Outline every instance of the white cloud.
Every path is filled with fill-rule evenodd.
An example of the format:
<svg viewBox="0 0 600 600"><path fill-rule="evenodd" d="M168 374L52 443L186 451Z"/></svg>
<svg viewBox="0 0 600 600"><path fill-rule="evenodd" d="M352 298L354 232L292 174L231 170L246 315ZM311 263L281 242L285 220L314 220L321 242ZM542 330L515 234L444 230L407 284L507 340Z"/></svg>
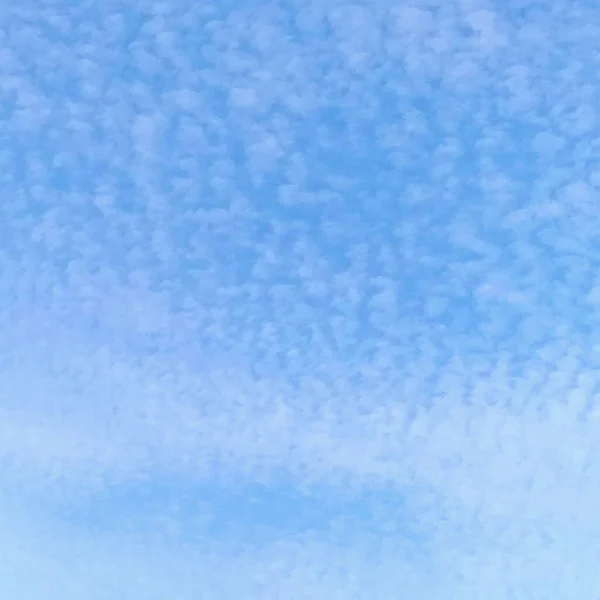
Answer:
<svg viewBox="0 0 600 600"><path fill-rule="evenodd" d="M518 597L530 594L590 598L599 593L592 557L598 554L598 360L594 335L597 325L596 103L597 10L574 0L543 7L467 2L392 4L321 2L221 6L177 0L172 2L112 3L93 15L59 3L45 9L23 2L0 15L3 140L0 158L0 473L3 482L20 490L1 524L13 596L108 597L110 584L118 597L189 596L195 589L206 596L371 597L425 596ZM193 549L120 532L93 535L56 517L49 505L101 498L104 490L169 476L207 485L216 480L277 483L305 490L328 484L340 501L357 493L404 498L429 541L428 555L413 561L401 539L372 539L368 528L395 521L388 505L345 546L328 531L245 552L240 538L224 549L217 534ZM44 491L39 508L17 507L33 490ZM64 566L74 554L82 557L71 569ZM203 582L193 574L204 563Z"/></svg>

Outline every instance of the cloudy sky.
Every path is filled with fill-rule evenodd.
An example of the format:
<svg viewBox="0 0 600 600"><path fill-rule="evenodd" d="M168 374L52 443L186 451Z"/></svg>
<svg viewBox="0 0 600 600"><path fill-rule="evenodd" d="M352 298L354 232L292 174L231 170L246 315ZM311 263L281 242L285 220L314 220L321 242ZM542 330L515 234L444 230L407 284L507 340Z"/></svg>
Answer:
<svg viewBox="0 0 600 600"><path fill-rule="evenodd" d="M600 10L590 0L164 0L21 0L0 6L0 600L193 600L386 600L507 599L598 600L600 593L600 214Z"/></svg>

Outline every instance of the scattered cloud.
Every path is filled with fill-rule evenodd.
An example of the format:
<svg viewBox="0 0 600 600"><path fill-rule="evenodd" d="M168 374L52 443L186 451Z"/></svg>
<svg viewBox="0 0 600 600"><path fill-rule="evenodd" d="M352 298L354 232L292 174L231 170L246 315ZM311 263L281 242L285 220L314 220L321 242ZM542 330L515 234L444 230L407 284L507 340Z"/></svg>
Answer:
<svg viewBox="0 0 600 600"><path fill-rule="evenodd" d="M76 4L59 0L48 5L24 1L1 10L0 105L3 126L0 159L0 459L2 552L10 597L301 597L564 597L597 598L600 591L594 563L600 548L598 461L598 243L597 97L598 11L588 2L381 2L192 3L187 0ZM168 489L199 501L178 512L161 499ZM317 517L283 526L275 516L282 507ZM135 488L138 498L157 498L136 513L118 499Z"/></svg>

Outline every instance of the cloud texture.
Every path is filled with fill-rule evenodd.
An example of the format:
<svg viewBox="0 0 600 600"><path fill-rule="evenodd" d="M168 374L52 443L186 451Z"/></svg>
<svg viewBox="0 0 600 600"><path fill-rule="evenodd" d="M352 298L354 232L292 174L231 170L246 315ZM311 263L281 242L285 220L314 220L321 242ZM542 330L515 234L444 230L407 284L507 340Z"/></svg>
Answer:
<svg viewBox="0 0 600 600"><path fill-rule="evenodd" d="M329 598L487 598L598 599L600 540L600 343L600 184L599 103L600 11L585 0L482 0L203 2L23 0L0 8L0 506L0 598Z"/></svg>

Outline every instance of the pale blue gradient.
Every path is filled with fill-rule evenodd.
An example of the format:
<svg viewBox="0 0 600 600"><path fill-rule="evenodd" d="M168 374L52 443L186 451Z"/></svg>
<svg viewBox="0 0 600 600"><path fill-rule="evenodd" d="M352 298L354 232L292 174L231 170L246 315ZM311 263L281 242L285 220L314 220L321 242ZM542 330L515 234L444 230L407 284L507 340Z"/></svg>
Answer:
<svg viewBox="0 0 600 600"><path fill-rule="evenodd" d="M351 600L538 598L596 600L600 597L600 342L600 81L600 8L584 0L307 0L227 2L21 0L0 9L0 599Z"/></svg>

